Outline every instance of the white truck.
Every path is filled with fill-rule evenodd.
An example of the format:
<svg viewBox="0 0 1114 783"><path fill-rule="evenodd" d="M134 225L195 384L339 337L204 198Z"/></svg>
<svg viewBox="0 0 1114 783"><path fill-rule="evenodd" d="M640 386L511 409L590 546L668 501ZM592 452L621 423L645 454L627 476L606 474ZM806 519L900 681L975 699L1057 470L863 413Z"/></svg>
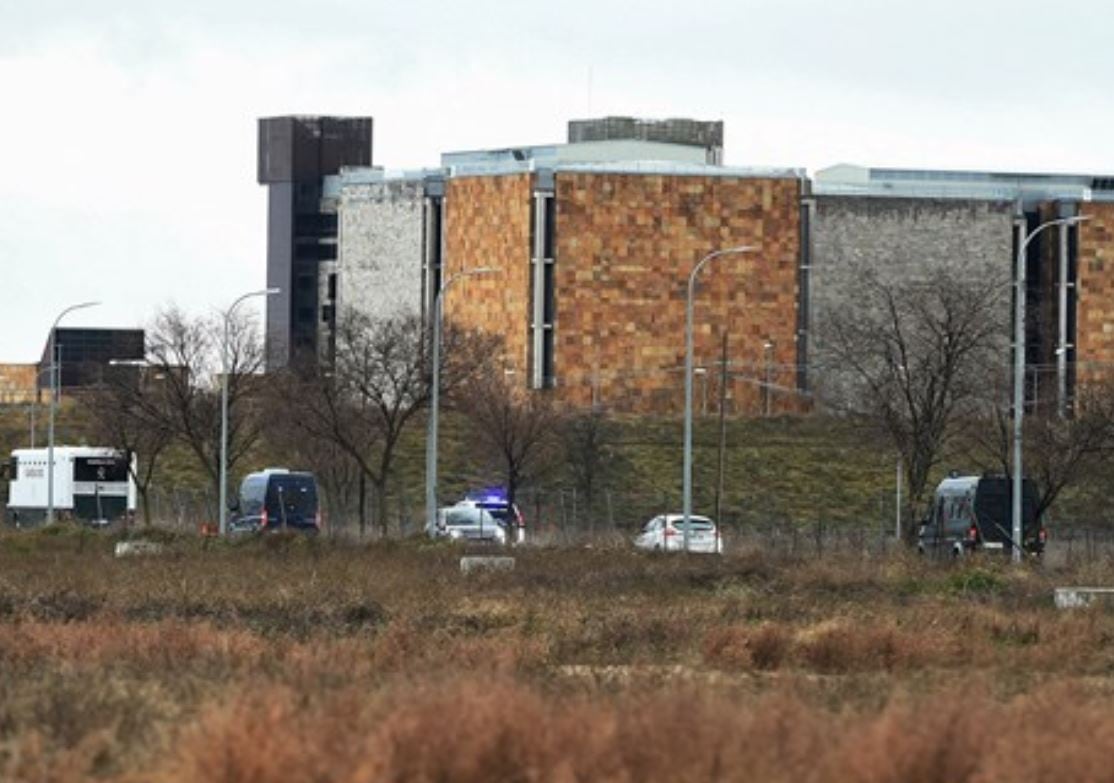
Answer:
<svg viewBox="0 0 1114 783"><path fill-rule="evenodd" d="M136 508L136 490L134 480L134 456L113 448L93 447L55 446L54 451L54 470L53 491L56 519L68 518L92 524L103 525L134 513ZM48 448L18 449L11 452L10 477L7 518L10 523L23 526L42 521L47 516L48 496Z"/></svg>

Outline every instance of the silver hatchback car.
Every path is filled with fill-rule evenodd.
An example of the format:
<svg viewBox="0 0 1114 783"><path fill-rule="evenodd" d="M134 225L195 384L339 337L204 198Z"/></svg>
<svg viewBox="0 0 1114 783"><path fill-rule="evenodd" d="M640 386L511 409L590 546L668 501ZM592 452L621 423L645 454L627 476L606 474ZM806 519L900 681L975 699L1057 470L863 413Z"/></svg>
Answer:
<svg viewBox="0 0 1114 783"><path fill-rule="evenodd" d="M641 532L634 540L635 547L643 550L673 552L685 551L693 553L716 554L722 553L723 547L722 538L714 522L705 516L691 515L687 548L685 542L684 519L683 514L669 514L655 517L645 524Z"/></svg>

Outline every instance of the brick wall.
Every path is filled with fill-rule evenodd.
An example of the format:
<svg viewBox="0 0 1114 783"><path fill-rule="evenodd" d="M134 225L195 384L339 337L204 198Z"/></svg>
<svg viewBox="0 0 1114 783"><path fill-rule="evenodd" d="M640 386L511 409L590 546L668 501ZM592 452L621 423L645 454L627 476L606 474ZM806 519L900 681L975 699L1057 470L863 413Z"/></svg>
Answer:
<svg viewBox="0 0 1114 783"><path fill-rule="evenodd" d="M443 303L444 321L468 328L477 328L504 337L507 369L514 369L525 383L530 299L530 233L533 178L531 174L453 178L446 182L443 269L444 279L462 270L484 267L498 268L497 273L462 279L453 284Z"/></svg>
<svg viewBox="0 0 1114 783"><path fill-rule="evenodd" d="M1114 361L1114 204L1102 203L1081 204L1081 213L1091 218L1079 225L1076 358L1080 365L1079 381L1083 381L1093 373L1109 374Z"/></svg>
<svg viewBox="0 0 1114 783"><path fill-rule="evenodd" d="M714 409L721 334L729 333L729 361L737 378L730 383L730 410L755 413L762 400L758 383L767 365L792 367L796 360L795 334L799 253L799 184L798 180L569 172L557 174L555 370L559 392L570 401L585 405L594 398L619 410L682 411L686 284L694 263L713 250L746 244L758 246L757 253L716 258L700 272L694 314L694 364L709 369L694 382L698 409L703 406L704 378L709 378L709 403ZM792 389L796 381L791 369L775 371L774 382ZM778 403L794 397L791 392L775 398ZM768 340L773 343L772 353L763 348Z"/></svg>
<svg viewBox="0 0 1114 783"><path fill-rule="evenodd" d="M36 393L35 384L39 366L32 364L0 364L0 405L30 403L34 398Z"/></svg>

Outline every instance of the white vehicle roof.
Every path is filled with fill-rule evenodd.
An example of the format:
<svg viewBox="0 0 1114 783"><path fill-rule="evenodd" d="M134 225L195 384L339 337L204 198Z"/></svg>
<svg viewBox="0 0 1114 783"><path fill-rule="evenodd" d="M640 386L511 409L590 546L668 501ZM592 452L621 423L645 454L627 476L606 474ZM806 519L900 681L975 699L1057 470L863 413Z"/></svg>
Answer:
<svg viewBox="0 0 1114 783"><path fill-rule="evenodd" d="M670 514L664 515L668 524L683 523L684 519L684 514ZM694 522L703 522L711 524L714 524L710 518L702 515L690 514L690 520Z"/></svg>
<svg viewBox="0 0 1114 783"><path fill-rule="evenodd" d="M944 492L949 494L962 493L975 490L982 476L958 476L943 479L937 487L937 491Z"/></svg>
<svg viewBox="0 0 1114 783"><path fill-rule="evenodd" d="M121 454L121 450L111 447L81 446L69 446L55 445L54 450L55 460L67 457L94 457L117 456ZM21 449L15 449L11 452L11 456L23 459L46 458L48 454L48 448L25 448Z"/></svg>

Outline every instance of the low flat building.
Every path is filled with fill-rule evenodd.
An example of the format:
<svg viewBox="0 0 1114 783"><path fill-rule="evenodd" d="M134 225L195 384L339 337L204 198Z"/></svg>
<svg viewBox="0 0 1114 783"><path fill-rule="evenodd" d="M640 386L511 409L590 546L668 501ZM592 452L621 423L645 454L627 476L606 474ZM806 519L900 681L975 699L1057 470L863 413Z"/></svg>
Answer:
<svg viewBox="0 0 1114 783"><path fill-rule="evenodd" d="M145 334L143 329L133 329L58 327L54 334L55 355L59 366L58 383L61 391L69 391L91 387L101 383L114 364L139 362L145 358ZM49 334L38 368L38 389L47 390L51 387L51 340Z"/></svg>

